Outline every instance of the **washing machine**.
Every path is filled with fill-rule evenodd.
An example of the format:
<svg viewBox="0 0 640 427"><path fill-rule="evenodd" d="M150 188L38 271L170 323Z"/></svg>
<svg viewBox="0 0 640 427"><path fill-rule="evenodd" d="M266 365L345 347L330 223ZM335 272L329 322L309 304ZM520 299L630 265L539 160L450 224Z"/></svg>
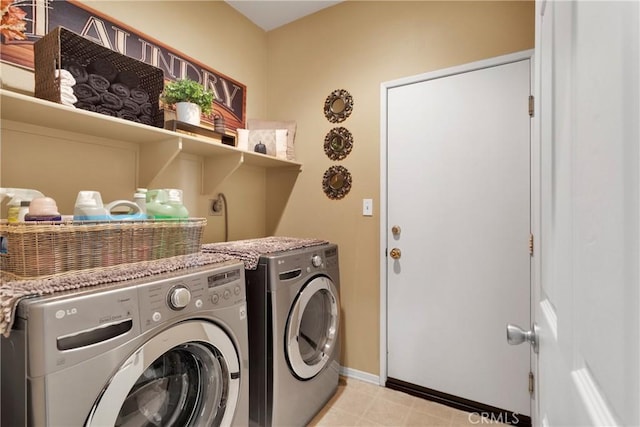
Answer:
<svg viewBox="0 0 640 427"><path fill-rule="evenodd" d="M333 243L317 246L263 255L259 259L257 270L246 270L249 325L250 376L250 425L265 426L305 426L333 395L338 388L340 345L339 329L340 319L338 246Z"/></svg>
<svg viewBox="0 0 640 427"><path fill-rule="evenodd" d="M8 338L3 338L1 368L1 425L6 426L221 426L248 425L248 347L246 298L243 263L231 261L131 281L27 299L19 303L13 330Z"/></svg>

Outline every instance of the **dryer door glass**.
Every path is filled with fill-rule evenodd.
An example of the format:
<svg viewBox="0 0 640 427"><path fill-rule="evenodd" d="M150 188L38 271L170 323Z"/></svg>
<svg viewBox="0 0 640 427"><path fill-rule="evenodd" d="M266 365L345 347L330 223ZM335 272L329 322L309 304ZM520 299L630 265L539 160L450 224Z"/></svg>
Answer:
<svg viewBox="0 0 640 427"><path fill-rule="evenodd" d="M115 426L192 426L202 422L206 425L219 425L225 409L228 385L225 380L228 376L228 370L220 355L215 349L196 343L190 343L173 348L154 361L141 375L129 393L117 417Z"/></svg>
<svg viewBox="0 0 640 427"><path fill-rule="evenodd" d="M292 307L287 328L287 358L294 373L301 379L309 379L316 375L325 367L334 351L336 345L339 320L339 306L336 289L333 283L327 277L316 277L306 285L298 295Z"/></svg>

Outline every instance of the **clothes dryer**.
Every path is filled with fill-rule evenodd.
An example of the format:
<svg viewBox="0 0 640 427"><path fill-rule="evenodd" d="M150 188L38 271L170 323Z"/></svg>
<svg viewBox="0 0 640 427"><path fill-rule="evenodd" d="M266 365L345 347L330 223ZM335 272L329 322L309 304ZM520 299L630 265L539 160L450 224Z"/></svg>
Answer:
<svg viewBox="0 0 640 427"><path fill-rule="evenodd" d="M340 334L339 274L338 247L334 244L323 245L263 255L259 259L257 270L246 270L249 325L250 376L250 425L267 426L305 426L334 394L337 389L339 380Z"/></svg>
<svg viewBox="0 0 640 427"><path fill-rule="evenodd" d="M19 303L13 331L2 343L1 378L2 426L189 426L248 425L248 344L244 266L236 260L224 263L153 276L138 280L27 299Z"/></svg>

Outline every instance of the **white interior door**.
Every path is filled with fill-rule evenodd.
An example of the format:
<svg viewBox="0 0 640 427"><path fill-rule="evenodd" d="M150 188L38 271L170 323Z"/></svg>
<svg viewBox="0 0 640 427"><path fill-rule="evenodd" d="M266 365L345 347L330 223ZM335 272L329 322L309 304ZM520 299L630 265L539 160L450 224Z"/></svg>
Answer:
<svg viewBox="0 0 640 427"><path fill-rule="evenodd" d="M533 421L539 425L576 425L583 426L640 425L640 291L639 231L640 221L640 149L640 3L636 1L584 1L574 2L537 2L536 11L536 92L539 107L540 163L540 252L535 254L537 276L534 300L537 304L534 316L540 327L540 346L538 359L537 406Z"/></svg>
<svg viewBox="0 0 640 427"><path fill-rule="evenodd" d="M523 347L509 347L505 338L505 325L509 322L530 324L530 257L528 243L530 232L530 120L528 108L531 63L530 53L505 57L418 77L412 81L392 82L387 91L387 147L386 181L387 219L384 234L388 250L400 249L400 259L387 258L387 377L463 399L530 416L528 381L530 367L530 349ZM393 233L392 226L400 226L400 233Z"/></svg>

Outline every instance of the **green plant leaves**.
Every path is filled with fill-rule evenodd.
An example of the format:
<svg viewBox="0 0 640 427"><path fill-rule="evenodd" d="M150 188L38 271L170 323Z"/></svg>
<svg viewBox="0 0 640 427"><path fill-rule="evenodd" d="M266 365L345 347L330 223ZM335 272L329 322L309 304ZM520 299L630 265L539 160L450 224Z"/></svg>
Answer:
<svg viewBox="0 0 640 427"><path fill-rule="evenodd" d="M181 80L172 81L165 84L164 90L161 96L161 100L166 103L171 105L180 102L191 102L199 105L203 114L209 114L212 110L212 104L215 98L213 92L207 90L198 82L188 79L179 79Z"/></svg>

